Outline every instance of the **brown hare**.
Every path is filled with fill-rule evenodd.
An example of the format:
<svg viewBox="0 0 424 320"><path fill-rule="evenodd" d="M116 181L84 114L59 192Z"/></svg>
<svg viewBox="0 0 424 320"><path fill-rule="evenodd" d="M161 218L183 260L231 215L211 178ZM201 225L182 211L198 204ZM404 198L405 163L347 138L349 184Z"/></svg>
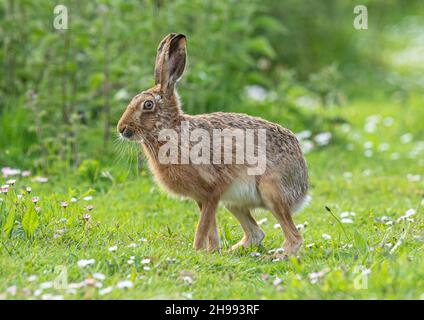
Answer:
<svg viewBox="0 0 424 320"><path fill-rule="evenodd" d="M259 245L264 237L264 233L251 215L251 210L257 208L269 209L277 219L285 234L284 256L294 254L302 245L302 238L292 220L292 214L300 207L307 197L308 183L307 166L296 136L290 131L278 125L262 119L242 114L220 112L194 116L183 113L175 85L182 75L186 64L186 36L172 33L166 36L161 42L157 50L155 69L155 85L151 88L141 92L132 99L117 125L117 129L122 137L141 144L149 160L149 164L159 184L171 193L190 198L196 201L201 212L194 240L194 249L221 250L216 221L216 211L220 200L236 218L245 232L243 239L231 248L235 249L241 246ZM247 130L261 130L265 133L260 147L258 131L256 140L236 139L235 145L229 147L214 144L208 139L220 130L242 133ZM186 155L197 139L184 139L184 124L190 133L200 129L203 135L209 135L205 146L210 150L203 149L203 158L211 161L194 161ZM235 160L237 148L246 141L245 149L256 148L255 156L265 156L264 168L259 173L251 174L252 164ZM179 152L181 159L163 161L164 154L169 155L171 151ZM224 159L229 151L231 159ZM160 150L167 145L167 151Z"/></svg>

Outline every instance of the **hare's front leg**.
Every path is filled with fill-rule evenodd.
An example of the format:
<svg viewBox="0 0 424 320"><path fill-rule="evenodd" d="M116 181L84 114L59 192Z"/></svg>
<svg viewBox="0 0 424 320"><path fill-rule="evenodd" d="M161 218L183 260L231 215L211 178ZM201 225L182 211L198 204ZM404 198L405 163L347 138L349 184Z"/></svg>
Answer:
<svg viewBox="0 0 424 320"><path fill-rule="evenodd" d="M213 220L208 233L208 239L207 250L210 251L216 251L220 252L221 250L220 241L216 222L216 218Z"/></svg>
<svg viewBox="0 0 424 320"><path fill-rule="evenodd" d="M220 245L216 223L216 211L218 203L218 199L212 198L207 201L203 202L202 203L198 202L199 209L201 210L201 215L199 220L195 237L194 242L194 248L197 250L205 248L207 239L207 247L209 251L215 250L219 250Z"/></svg>

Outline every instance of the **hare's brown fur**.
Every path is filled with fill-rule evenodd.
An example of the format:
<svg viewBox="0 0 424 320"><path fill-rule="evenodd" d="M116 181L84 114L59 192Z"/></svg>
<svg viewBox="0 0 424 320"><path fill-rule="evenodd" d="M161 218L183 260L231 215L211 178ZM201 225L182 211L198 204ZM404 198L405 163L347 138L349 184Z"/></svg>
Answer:
<svg viewBox="0 0 424 320"><path fill-rule="evenodd" d="M156 61L155 76L156 83L154 87L143 92L133 98L118 124L118 130L121 134L132 133L130 140L139 141L148 157L150 166L158 182L169 192L191 198L198 203L201 215L193 245L197 250L206 246L211 250L220 248L215 216L218 204L221 200L240 222L245 234L244 238L232 248L234 249L240 246L259 245L265 235L251 215L250 210L259 207L270 209L282 227L286 237L284 246L285 254L292 254L299 249L302 239L292 220L292 213L305 199L308 188L307 166L297 139L291 131L271 122L244 114L218 112L209 114L192 116L182 113L179 98L175 90L175 84L184 71L185 63L185 39L183 35L169 34L159 45ZM187 121L191 130L201 128L212 134L212 129L266 129L266 169L262 175L247 175L245 164L162 164L158 158L159 148L165 143L159 140L159 132L164 129L173 129L181 136L180 124ZM143 111L143 105L147 99L154 102L154 111ZM182 145L178 145L180 152Z"/></svg>

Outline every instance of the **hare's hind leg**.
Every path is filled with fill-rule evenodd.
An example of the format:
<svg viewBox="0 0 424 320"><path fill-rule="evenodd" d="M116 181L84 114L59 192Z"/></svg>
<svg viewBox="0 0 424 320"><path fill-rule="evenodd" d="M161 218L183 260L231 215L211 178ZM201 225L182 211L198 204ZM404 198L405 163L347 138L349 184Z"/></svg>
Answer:
<svg viewBox="0 0 424 320"><path fill-rule="evenodd" d="M242 227L244 232L244 236L241 241L236 244L232 246L231 250L236 250L241 246L246 247L254 245L260 245L265 235L252 216L249 209L245 208L240 208L233 206L227 206L227 208L236 218L239 222Z"/></svg>
<svg viewBox="0 0 424 320"><path fill-rule="evenodd" d="M204 202L206 203L197 202L198 205L201 212L201 217L200 217L194 241L194 248L197 250L204 248L206 245L206 238L207 240L207 251L220 251L220 242L217 228L216 219L216 210L218 201Z"/></svg>
<svg viewBox="0 0 424 320"><path fill-rule="evenodd" d="M272 212L281 226L285 235L285 240L283 247L285 251L284 256L295 254L301 246L303 240L292 219L292 213L290 208L284 199L282 190L273 178L266 178L261 180L259 187L259 191L265 204Z"/></svg>

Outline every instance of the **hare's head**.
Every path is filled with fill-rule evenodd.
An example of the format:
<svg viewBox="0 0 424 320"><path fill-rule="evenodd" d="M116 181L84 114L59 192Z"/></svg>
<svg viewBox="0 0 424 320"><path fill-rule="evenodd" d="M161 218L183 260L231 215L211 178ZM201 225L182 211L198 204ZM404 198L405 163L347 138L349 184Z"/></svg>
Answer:
<svg viewBox="0 0 424 320"><path fill-rule="evenodd" d="M171 121L173 117L180 112L178 98L174 90L176 82L180 79L184 71L186 63L186 37L182 34L171 33L162 40L157 50L155 69L155 86L138 94L132 99L117 125L117 129L121 136L130 140L139 141L157 127L157 123L161 123L164 121Z"/></svg>

